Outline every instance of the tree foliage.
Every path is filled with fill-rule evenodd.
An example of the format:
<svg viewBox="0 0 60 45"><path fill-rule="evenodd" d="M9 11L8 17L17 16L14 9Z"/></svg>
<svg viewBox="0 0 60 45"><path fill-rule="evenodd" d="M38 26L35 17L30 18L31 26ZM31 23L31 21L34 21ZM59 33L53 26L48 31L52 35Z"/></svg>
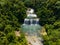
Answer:
<svg viewBox="0 0 60 45"><path fill-rule="evenodd" d="M20 24L24 21L21 21L25 18L24 14L25 16L26 6L25 8L24 3L18 0L0 0L0 45L27 45L26 39L25 38L22 34L20 34L21 36L19 37L16 37L15 32L16 30L20 30L19 27L20 29ZM20 37L22 37L23 36L23 38Z"/></svg>

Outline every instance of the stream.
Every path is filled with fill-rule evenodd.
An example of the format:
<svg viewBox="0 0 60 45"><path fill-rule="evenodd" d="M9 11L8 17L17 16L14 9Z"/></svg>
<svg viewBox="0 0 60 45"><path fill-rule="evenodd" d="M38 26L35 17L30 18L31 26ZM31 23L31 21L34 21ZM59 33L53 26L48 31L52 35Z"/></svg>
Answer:
<svg viewBox="0 0 60 45"><path fill-rule="evenodd" d="M28 42L28 45L43 45L42 40L43 42L42 38L34 36L25 36Z"/></svg>
<svg viewBox="0 0 60 45"><path fill-rule="evenodd" d="M39 19L35 13L34 14L34 9L28 8L27 12L27 16L24 20L24 22L21 27L22 29L23 34L24 33L26 38L28 42L28 45L43 45L43 40L41 36L40 35L40 31L42 27L39 25Z"/></svg>

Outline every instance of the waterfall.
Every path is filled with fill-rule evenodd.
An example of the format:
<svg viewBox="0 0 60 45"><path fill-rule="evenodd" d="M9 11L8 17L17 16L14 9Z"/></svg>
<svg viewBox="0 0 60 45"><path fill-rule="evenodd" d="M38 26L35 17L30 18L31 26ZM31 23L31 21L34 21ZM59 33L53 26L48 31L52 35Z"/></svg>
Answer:
<svg viewBox="0 0 60 45"><path fill-rule="evenodd" d="M39 24L39 18L36 17L38 16L30 11L33 9L29 10L28 9L27 13L28 11L27 16L24 20L24 25L23 23L21 27L23 32L24 34L25 32L26 38L27 39L29 43L31 43L31 45L43 45L42 41L42 37L41 39L39 31L41 30L41 26ZM32 40L33 41L31 41L31 40Z"/></svg>
<svg viewBox="0 0 60 45"><path fill-rule="evenodd" d="M32 26L33 22L33 19L30 19L30 23Z"/></svg>

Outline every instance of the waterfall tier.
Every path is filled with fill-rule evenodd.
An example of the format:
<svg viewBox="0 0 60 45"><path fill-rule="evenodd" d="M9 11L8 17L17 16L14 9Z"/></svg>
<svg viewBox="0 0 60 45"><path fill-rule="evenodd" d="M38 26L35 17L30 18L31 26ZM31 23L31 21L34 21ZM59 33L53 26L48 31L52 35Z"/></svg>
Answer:
<svg viewBox="0 0 60 45"><path fill-rule="evenodd" d="M29 17L33 18L38 16L35 14L28 14L27 17L31 18Z"/></svg>
<svg viewBox="0 0 60 45"><path fill-rule="evenodd" d="M24 20L24 24L31 25L32 24L36 25L34 24L39 24L39 19L38 18L34 19L30 19L26 18Z"/></svg>

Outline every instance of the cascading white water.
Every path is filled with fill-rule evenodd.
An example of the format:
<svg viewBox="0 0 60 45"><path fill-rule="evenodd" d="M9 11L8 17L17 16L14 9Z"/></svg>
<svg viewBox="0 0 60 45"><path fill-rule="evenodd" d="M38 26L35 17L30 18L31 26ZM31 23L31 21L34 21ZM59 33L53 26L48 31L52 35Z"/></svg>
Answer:
<svg viewBox="0 0 60 45"><path fill-rule="evenodd" d="M41 37L39 37L40 35L39 31L41 30L41 26L39 24L39 18L37 18L37 15L32 12L35 10L31 9L26 12L28 13L26 18L24 19L24 23L21 27L24 34L25 33L26 36L28 41L29 42L33 45L43 45L43 43L41 41ZM32 40L34 42L29 41ZM35 39L35 43L34 41ZM33 38L34 37L36 38ZM30 39L29 40L29 38L30 38ZM40 38L40 39L39 40L39 38Z"/></svg>

